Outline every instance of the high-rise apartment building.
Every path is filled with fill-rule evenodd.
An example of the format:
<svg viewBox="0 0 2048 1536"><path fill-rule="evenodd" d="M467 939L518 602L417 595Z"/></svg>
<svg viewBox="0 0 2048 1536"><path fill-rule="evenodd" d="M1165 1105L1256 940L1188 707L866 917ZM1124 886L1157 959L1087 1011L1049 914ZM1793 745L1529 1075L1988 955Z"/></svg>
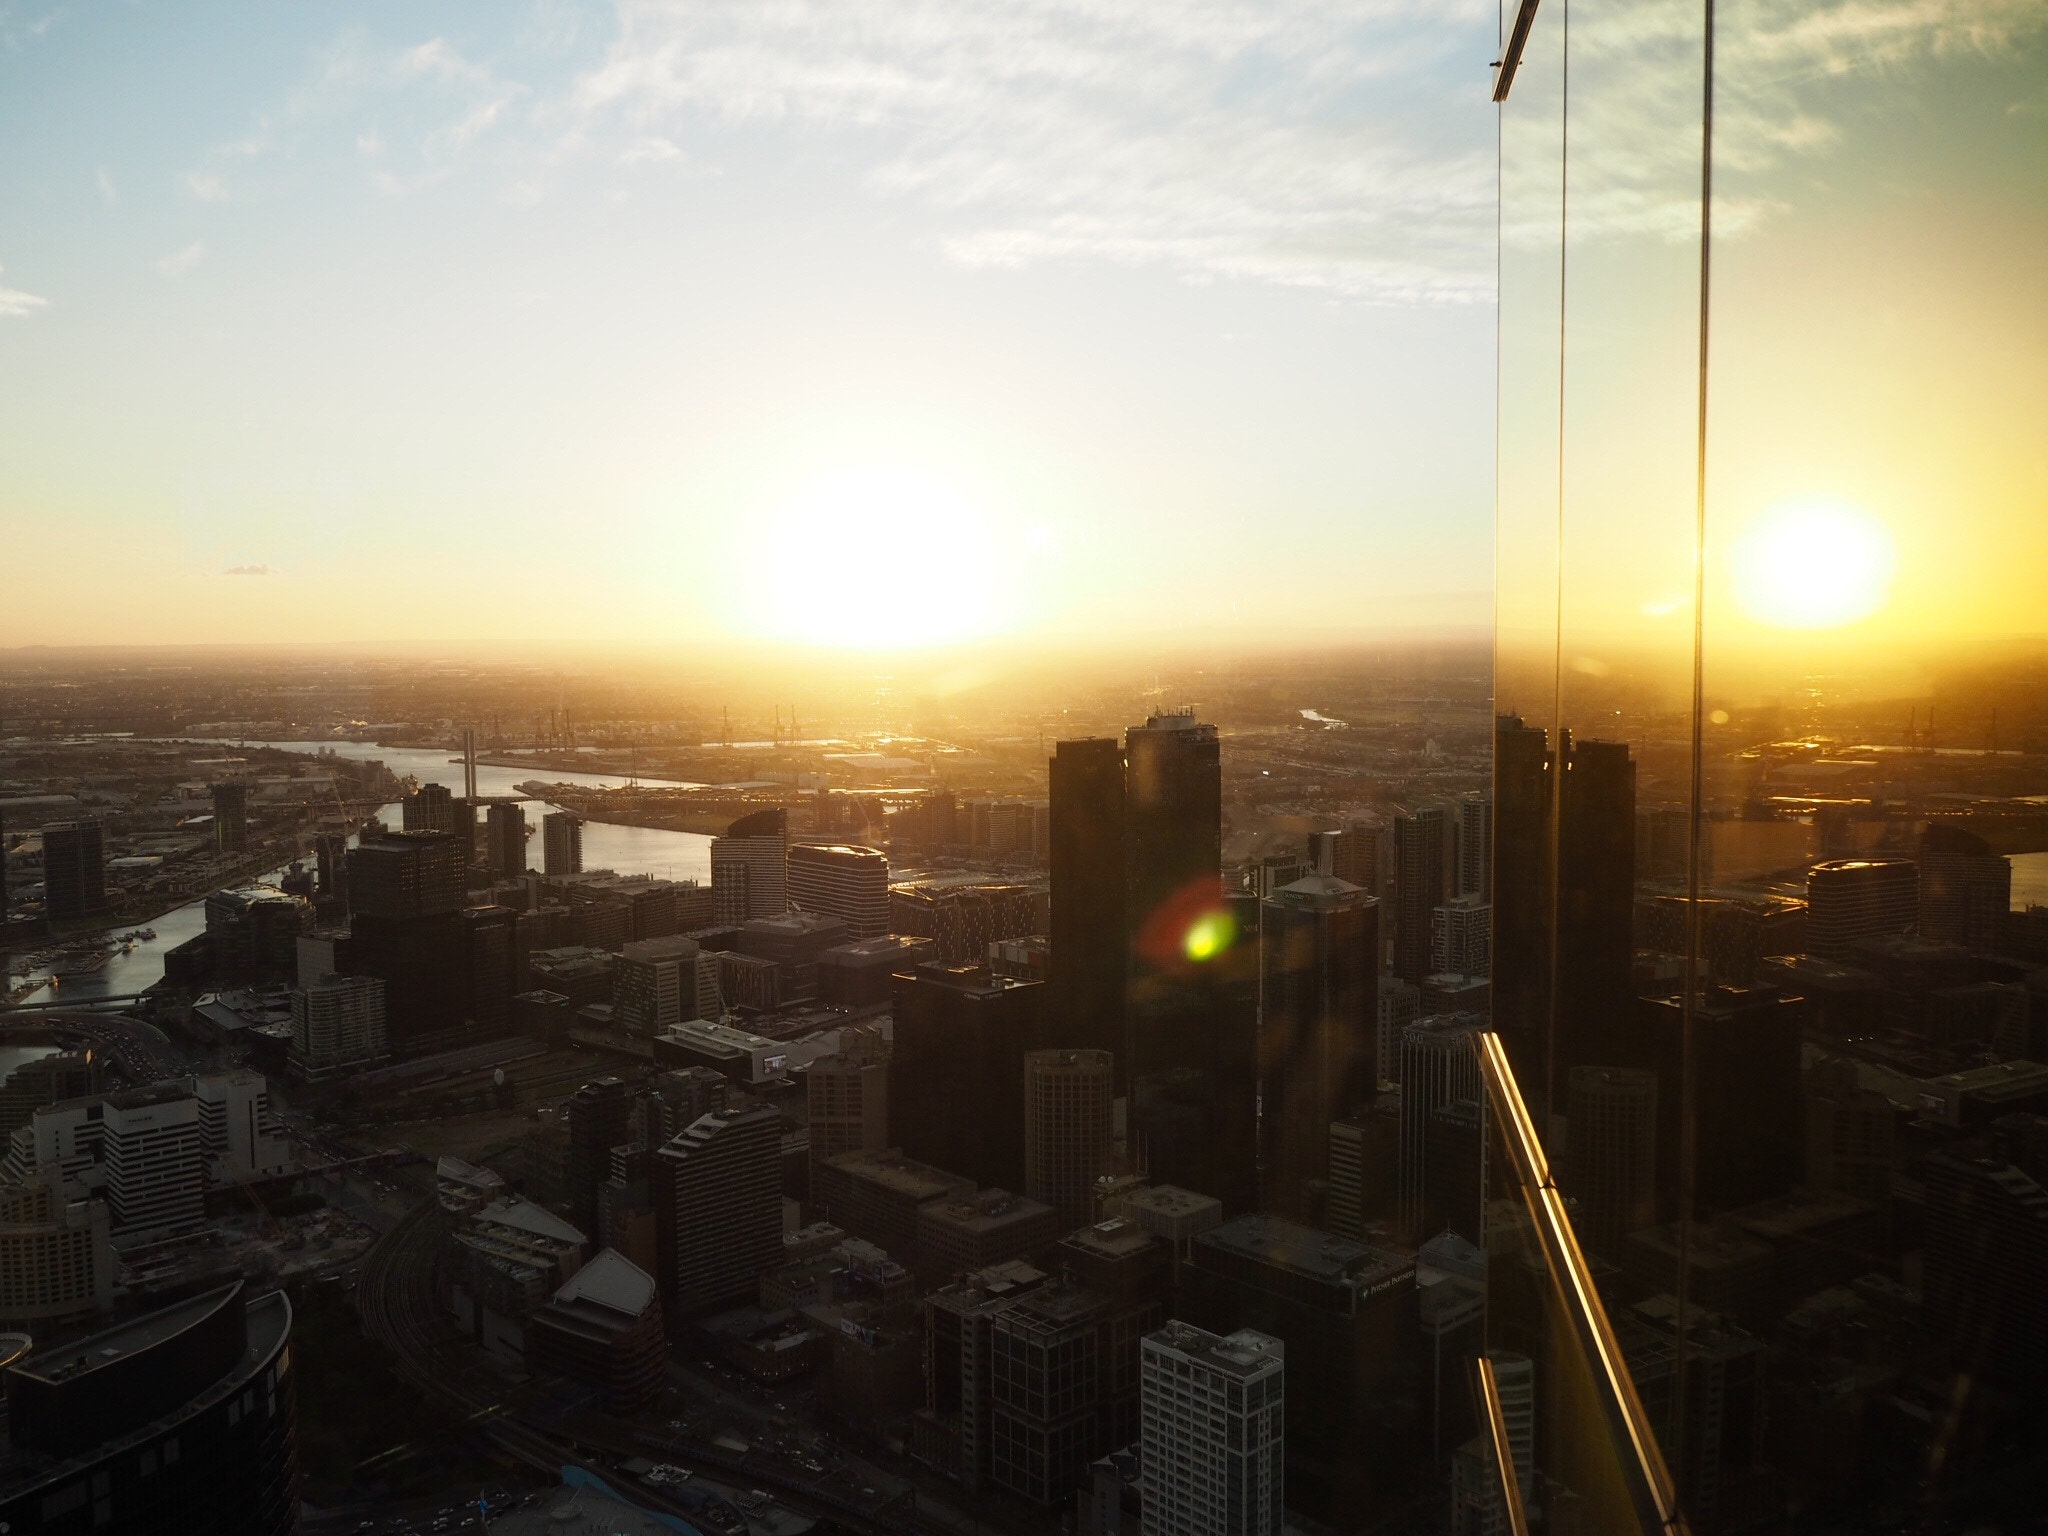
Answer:
<svg viewBox="0 0 2048 1536"><path fill-rule="evenodd" d="M789 907L799 912L821 914L844 922L849 939L856 941L880 937L889 931L889 866L887 856L875 849L844 844L796 844L787 849L786 888Z"/></svg>
<svg viewBox="0 0 2048 1536"><path fill-rule="evenodd" d="M1929 824L1914 855L1919 871L1917 931L1931 941L1955 944L1979 951L1993 950L2000 944L2011 905L2012 867L2010 860L1992 852L1987 842L1976 834L1940 822Z"/></svg>
<svg viewBox="0 0 2048 1536"><path fill-rule="evenodd" d="M1482 902L1491 902L1493 866L1493 801L1490 791L1462 796L1453 806L1455 834L1454 896L1475 897Z"/></svg>
<svg viewBox="0 0 2048 1536"><path fill-rule="evenodd" d="M1579 1205L1576 1227L1584 1244L1603 1257L1616 1258L1627 1234L1657 1222L1658 1083L1655 1074L1646 1070L1578 1065L1569 1074L1566 1193Z"/></svg>
<svg viewBox="0 0 2048 1536"><path fill-rule="evenodd" d="M295 1072L311 1081L386 1059L388 1052L385 1016L385 983L373 975L326 974L313 978L291 993L293 1036L290 1055Z"/></svg>
<svg viewBox="0 0 2048 1536"><path fill-rule="evenodd" d="M99 915L107 906L103 823L95 819L46 825L42 831L45 879L45 912L52 924L79 921Z"/></svg>
<svg viewBox="0 0 2048 1536"><path fill-rule="evenodd" d="M755 1294L758 1274L782 1262L780 1115L765 1107L751 1110L706 1114L653 1153L649 1170L650 1195L656 1218L657 1268L665 1314L674 1321L747 1300Z"/></svg>
<svg viewBox="0 0 2048 1536"><path fill-rule="evenodd" d="M1141 1468L1143 1519L1146 1536L1278 1536L1284 1527L1286 1350L1279 1340L1248 1329L1221 1337L1179 1321L1143 1338L1141 1374Z"/></svg>
<svg viewBox="0 0 2048 1536"><path fill-rule="evenodd" d="M248 787L245 781L229 780L216 783L211 786L213 818L213 838L216 851L227 853L244 851L247 847L247 813Z"/></svg>
<svg viewBox="0 0 2048 1536"><path fill-rule="evenodd" d="M526 840L528 831L524 808L517 804L491 804L486 813L486 864L496 878L503 880L518 880L527 874Z"/></svg>
<svg viewBox="0 0 2048 1536"><path fill-rule="evenodd" d="M1473 1037L1486 1026L1476 1014L1426 1016L1404 1030L1401 1040L1401 1144L1398 1211L1401 1229L1418 1237L1430 1235L1421 1231L1431 1177L1429 1162L1431 1120L1435 1112L1459 1101L1484 1101Z"/></svg>
<svg viewBox="0 0 2048 1536"><path fill-rule="evenodd" d="M811 1164L814 1169L829 1158L848 1152L878 1152L888 1147L889 1115L890 1043L874 1025L845 1025L840 1030L835 1053L815 1059L803 1072L805 1078Z"/></svg>
<svg viewBox="0 0 2048 1536"><path fill-rule="evenodd" d="M1329 1176L1329 1125L1377 1093L1376 1045L1378 904L1357 887L1329 875L1311 875L1279 888L1262 905L1260 917L1260 1060L1262 1208L1303 1222L1318 1218Z"/></svg>
<svg viewBox="0 0 2048 1536"><path fill-rule="evenodd" d="M458 831L456 799L451 790L437 783L423 783L401 803L401 829L408 832L438 832L454 834Z"/></svg>
<svg viewBox="0 0 2048 1536"><path fill-rule="evenodd" d="M713 839L710 851L715 922L722 924L737 924L756 918L778 915L787 910L787 812L776 807L736 819L723 835Z"/></svg>
<svg viewBox="0 0 2048 1536"><path fill-rule="evenodd" d="M1382 1080L1398 1083L1401 1066L1400 1044L1403 1031L1422 1016L1422 993L1420 987L1393 976L1382 976L1377 984L1376 1045L1375 1057Z"/></svg>
<svg viewBox="0 0 2048 1536"><path fill-rule="evenodd" d="M583 818L570 811L553 811L543 815L542 822L544 873L551 877L581 873L583 869Z"/></svg>
<svg viewBox="0 0 2048 1536"><path fill-rule="evenodd" d="M1113 1061L1109 1052L1093 1050L1046 1050L1027 1053L1024 1058L1024 1194L1055 1209L1063 1232L1092 1223L1094 1181L1108 1170L1114 1131Z"/></svg>
<svg viewBox="0 0 2048 1536"><path fill-rule="evenodd" d="M1812 865L1807 878L1807 952L1836 962L1849 959L1859 939L1911 932L1918 916L1920 903L1920 871L1915 861L1904 859L1838 859Z"/></svg>
<svg viewBox="0 0 2048 1536"><path fill-rule="evenodd" d="M61 1168L53 1164L35 1168L25 1182L0 1186L0 1326L40 1329L43 1325L106 1310L113 1302L115 1271L108 1207L75 1184L68 1184Z"/></svg>
<svg viewBox="0 0 2048 1536"><path fill-rule="evenodd" d="M1383 868L1380 855L1383 829L1371 822L1355 821L1343 828L1311 832L1308 838L1308 860L1311 872L1331 876L1357 886L1371 895L1378 896L1382 885Z"/></svg>
<svg viewBox="0 0 2048 1536"><path fill-rule="evenodd" d="M1446 822L1442 806L1424 806L1398 818L1393 828L1396 861L1395 894L1394 974L1415 985L1430 974L1431 914L1444 900L1446 879L1445 858Z"/></svg>
<svg viewBox="0 0 2048 1536"><path fill-rule="evenodd" d="M1431 963L1433 973L1483 978L1491 973L1492 913L1490 905L1477 893L1455 896L1432 912Z"/></svg>
<svg viewBox="0 0 2048 1536"><path fill-rule="evenodd" d="M1124 1012L1128 965L1124 857L1126 830L1125 775L1122 747L1113 737L1059 741L1049 764L1051 850L1051 984L1054 1009L1075 1044L1115 1052L1124 1049Z"/></svg>

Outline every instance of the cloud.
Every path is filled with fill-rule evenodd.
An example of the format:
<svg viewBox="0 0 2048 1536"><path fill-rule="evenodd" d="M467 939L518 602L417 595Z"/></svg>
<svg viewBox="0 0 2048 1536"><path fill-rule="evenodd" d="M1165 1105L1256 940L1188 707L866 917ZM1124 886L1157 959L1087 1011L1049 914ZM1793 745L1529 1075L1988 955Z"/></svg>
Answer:
<svg viewBox="0 0 2048 1536"><path fill-rule="evenodd" d="M103 202L111 207L118 202L118 189L107 167L101 166L96 171L96 185Z"/></svg>
<svg viewBox="0 0 2048 1536"><path fill-rule="evenodd" d="M38 295L0 285L0 317L20 317L30 315L47 306L48 299ZM4 268L0 268L0 274L4 274Z"/></svg>
<svg viewBox="0 0 2048 1536"><path fill-rule="evenodd" d="M185 178L186 186L200 201L211 202L225 201L228 196L226 184L219 175L203 172L191 172Z"/></svg>
<svg viewBox="0 0 2048 1536"><path fill-rule="evenodd" d="M187 246L162 258L156 263L157 269L164 276L170 278L180 277L197 265L206 255L205 243L195 241Z"/></svg>
<svg viewBox="0 0 2048 1536"><path fill-rule="evenodd" d="M222 574L232 577L267 577L272 574L271 569L267 564L242 564L227 568Z"/></svg>
<svg viewBox="0 0 2048 1536"><path fill-rule="evenodd" d="M1016 0L998 7L944 0L624 0L610 51L539 117L562 124L564 145L609 145L612 159L653 158L634 147L764 130L851 155L874 194L922 203L939 217L942 248L957 261L984 267L1081 260L1161 267L1195 280L1242 277L1393 300L1480 299L1492 291L1492 132L1484 102L1493 10L1481 0L1176 0Z"/></svg>

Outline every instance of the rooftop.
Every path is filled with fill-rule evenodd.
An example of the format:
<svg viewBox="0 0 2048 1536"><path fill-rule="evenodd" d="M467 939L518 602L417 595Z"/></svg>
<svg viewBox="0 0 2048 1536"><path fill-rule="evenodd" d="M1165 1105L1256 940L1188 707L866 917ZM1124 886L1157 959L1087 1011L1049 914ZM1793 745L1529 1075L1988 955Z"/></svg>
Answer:
<svg viewBox="0 0 2048 1536"><path fill-rule="evenodd" d="M630 1316L638 1316L646 1310L656 1296L656 1284L652 1277L613 1248L604 1248L556 1292L554 1300L566 1304L581 1301L591 1302Z"/></svg>
<svg viewBox="0 0 2048 1536"><path fill-rule="evenodd" d="M1146 1344L1167 1347L1221 1372L1242 1377L1249 1377L1284 1362L1284 1345L1280 1340L1246 1328L1225 1336L1219 1336L1182 1322L1171 1322L1145 1339Z"/></svg>

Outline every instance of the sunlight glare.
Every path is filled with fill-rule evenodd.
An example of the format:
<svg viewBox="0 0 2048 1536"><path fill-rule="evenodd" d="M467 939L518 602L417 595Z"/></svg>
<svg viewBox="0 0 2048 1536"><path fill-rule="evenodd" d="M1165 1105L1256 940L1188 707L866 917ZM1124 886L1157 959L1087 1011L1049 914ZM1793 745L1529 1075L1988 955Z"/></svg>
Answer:
<svg viewBox="0 0 2048 1536"><path fill-rule="evenodd" d="M1751 617L1775 627L1801 629L1836 628L1868 617L1886 606L1897 565L1897 549L1887 527L1861 507L1833 497L1810 497L1780 502L1761 513L1741 534L1732 552L1736 599Z"/></svg>
<svg viewBox="0 0 2048 1536"><path fill-rule="evenodd" d="M1014 585L988 515L951 487L921 474L891 469L844 472L815 482L741 535L737 579L746 599L734 618L770 638L850 649L892 650L971 639L1000 632L1012 625Z"/></svg>

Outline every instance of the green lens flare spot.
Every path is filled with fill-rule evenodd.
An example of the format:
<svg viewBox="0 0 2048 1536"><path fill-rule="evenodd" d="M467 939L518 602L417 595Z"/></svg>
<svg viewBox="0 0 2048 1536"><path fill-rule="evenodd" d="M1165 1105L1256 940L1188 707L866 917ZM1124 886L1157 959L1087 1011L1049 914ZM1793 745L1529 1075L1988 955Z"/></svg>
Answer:
<svg viewBox="0 0 2048 1536"><path fill-rule="evenodd" d="M1228 912L1212 912L1201 915L1188 929L1183 940L1184 952L1189 960L1198 963L1205 962L1218 956L1230 947L1235 937L1235 924Z"/></svg>

